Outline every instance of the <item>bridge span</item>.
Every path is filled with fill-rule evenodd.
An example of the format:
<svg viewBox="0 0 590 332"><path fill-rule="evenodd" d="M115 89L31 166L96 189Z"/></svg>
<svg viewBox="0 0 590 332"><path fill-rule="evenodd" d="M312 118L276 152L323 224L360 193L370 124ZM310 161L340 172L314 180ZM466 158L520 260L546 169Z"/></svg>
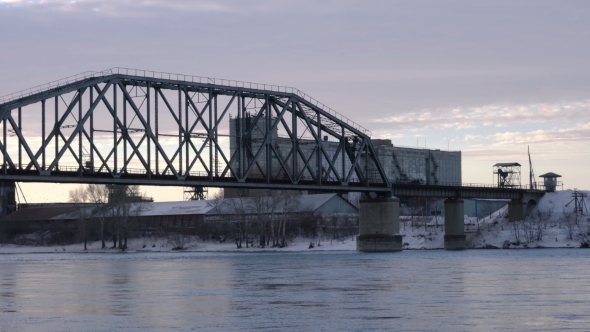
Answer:
<svg viewBox="0 0 590 332"><path fill-rule="evenodd" d="M113 67L105 71L84 73L8 95L0 98L0 150L2 157L0 168L0 192L6 188L6 183L37 182L122 184L330 191L366 193L361 200L357 249L364 251L398 251L403 247L399 230L399 201L392 196L445 197L446 249L465 249L462 198L470 197L511 199L511 221L524 218L526 199L537 199L543 193L511 188L479 188L460 186L393 184L387 177L371 142L371 132L295 88L228 80Z"/></svg>
<svg viewBox="0 0 590 332"><path fill-rule="evenodd" d="M348 191L367 191L389 194L391 186L377 158L370 140L370 132L359 125L297 89L279 86L121 68L114 68L99 72L88 72L0 98L0 118L2 130L0 179L10 181L137 184L148 185L197 186ZM327 151L327 142L332 142L333 151Z"/></svg>

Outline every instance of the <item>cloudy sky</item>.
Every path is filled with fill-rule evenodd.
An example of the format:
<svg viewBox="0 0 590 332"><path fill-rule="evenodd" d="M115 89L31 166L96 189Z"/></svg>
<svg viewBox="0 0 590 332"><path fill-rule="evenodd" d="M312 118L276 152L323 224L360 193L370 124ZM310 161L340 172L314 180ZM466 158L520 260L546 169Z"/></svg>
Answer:
<svg viewBox="0 0 590 332"><path fill-rule="evenodd" d="M587 172L590 158L590 4L586 1L498 1L381 1L253 0L249 1L119 0L0 0L0 96L87 70L100 70L117 66L266 83L296 87L371 130L375 137L391 138L397 145L459 150L463 151L463 182L491 183L493 163L517 161L523 164L523 183L528 177L527 145L530 145L536 175L551 171L562 174L566 188L590 188ZM182 199L181 189L157 190L145 189L159 201ZM29 200L45 201L37 186L27 185L22 187ZM43 185L43 190L66 187L57 185Z"/></svg>

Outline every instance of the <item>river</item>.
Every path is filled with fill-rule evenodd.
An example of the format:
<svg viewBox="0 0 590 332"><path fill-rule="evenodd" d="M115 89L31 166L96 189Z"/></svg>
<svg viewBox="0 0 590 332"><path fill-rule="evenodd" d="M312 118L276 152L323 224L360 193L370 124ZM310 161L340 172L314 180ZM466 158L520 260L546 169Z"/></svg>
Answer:
<svg viewBox="0 0 590 332"><path fill-rule="evenodd" d="M428 330L451 331L541 331L590 330L590 250L574 249L531 249L527 250L404 251L400 253L374 254L351 252L224 253L16 254L0 255L0 331L161 331L228 330L359 331L423 331Z"/></svg>

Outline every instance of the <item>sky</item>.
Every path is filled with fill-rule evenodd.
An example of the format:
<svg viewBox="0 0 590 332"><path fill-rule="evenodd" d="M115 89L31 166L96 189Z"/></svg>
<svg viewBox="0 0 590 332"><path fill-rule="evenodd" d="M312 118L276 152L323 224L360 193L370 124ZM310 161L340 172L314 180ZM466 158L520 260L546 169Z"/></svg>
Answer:
<svg viewBox="0 0 590 332"><path fill-rule="evenodd" d="M124 67L273 84L297 88L372 131L374 138L390 138L395 145L462 151L463 183L493 183L492 165L498 162L518 162L522 164L523 184L528 183L528 145L536 176L550 171L563 175L564 188L590 189L590 180L586 175L590 158L590 17L590 4L586 1L512 1L455 1L249 0L192 1L178 0L78 0L0 0L0 96L85 71ZM28 201L65 201L71 185L49 184L21 184ZM146 193L159 201L182 199L182 188L144 187Z"/></svg>

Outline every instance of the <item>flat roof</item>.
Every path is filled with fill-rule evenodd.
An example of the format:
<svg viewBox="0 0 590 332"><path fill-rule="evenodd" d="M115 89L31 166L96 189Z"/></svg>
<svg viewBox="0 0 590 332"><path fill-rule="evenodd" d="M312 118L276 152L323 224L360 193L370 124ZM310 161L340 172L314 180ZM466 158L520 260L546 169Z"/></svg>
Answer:
<svg viewBox="0 0 590 332"><path fill-rule="evenodd" d="M495 167L498 166L502 167L515 166L522 166L518 163L514 162L510 163L498 163L494 165Z"/></svg>
<svg viewBox="0 0 590 332"><path fill-rule="evenodd" d="M544 178L549 177L563 177L560 175L552 172L548 172L548 173L538 176Z"/></svg>

